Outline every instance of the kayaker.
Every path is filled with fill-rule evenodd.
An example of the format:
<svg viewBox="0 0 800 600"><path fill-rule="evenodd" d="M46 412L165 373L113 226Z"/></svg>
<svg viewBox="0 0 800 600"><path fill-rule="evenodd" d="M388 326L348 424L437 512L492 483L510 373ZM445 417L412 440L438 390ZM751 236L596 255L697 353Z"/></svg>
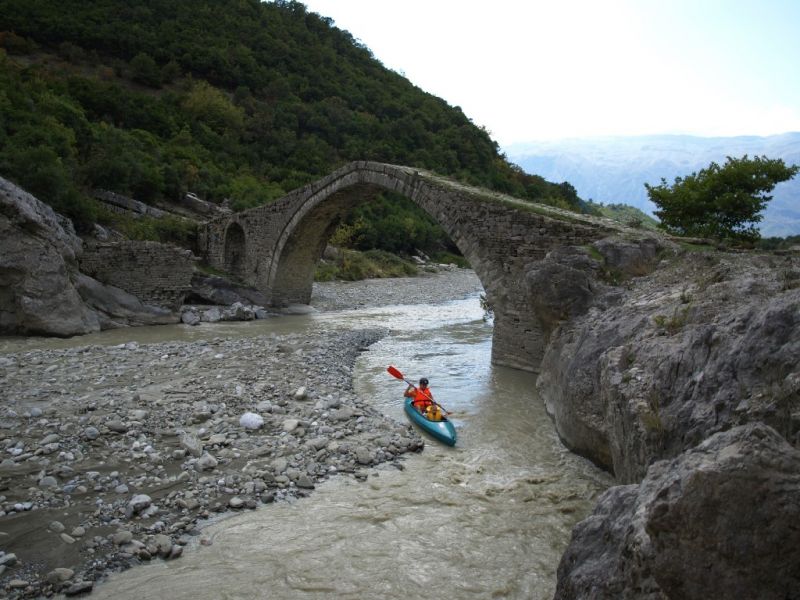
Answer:
<svg viewBox="0 0 800 600"><path fill-rule="evenodd" d="M412 404L420 413L429 415L430 420L437 420L430 413L437 412L432 393L428 386L428 378L420 378L418 388L410 384L404 394L405 397L413 398Z"/></svg>

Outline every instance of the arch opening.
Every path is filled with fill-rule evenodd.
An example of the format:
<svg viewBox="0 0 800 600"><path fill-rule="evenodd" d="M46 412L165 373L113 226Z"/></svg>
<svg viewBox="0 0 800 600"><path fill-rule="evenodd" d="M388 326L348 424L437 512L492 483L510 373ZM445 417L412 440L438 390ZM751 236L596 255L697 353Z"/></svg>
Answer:
<svg viewBox="0 0 800 600"><path fill-rule="evenodd" d="M224 252L224 267L226 272L243 281L246 275L246 238L244 230L239 223L233 222L228 227L225 233Z"/></svg>
<svg viewBox="0 0 800 600"><path fill-rule="evenodd" d="M417 216L422 214L441 231L443 243L441 250L449 252L452 259L460 255L463 259L462 266L471 266L476 272L486 293L487 299L491 304L491 292L487 287L480 266L486 263L473 250L480 250L479 245L465 243L464 237L447 226L447 222L429 206L400 189L391 189L386 186L356 182L316 201L309 201L307 210L284 232L283 241L271 258L273 274L269 286L272 304L279 307L294 304L306 304L310 303L315 271L330 239L339 226L355 209L367 206L385 208L385 203L397 202L400 198L418 208ZM405 249L410 256L416 248L401 244L391 249L402 253ZM387 199L375 200L385 192L393 192ZM371 231L372 236L381 235L381 231ZM404 223L397 227L420 225Z"/></svg>

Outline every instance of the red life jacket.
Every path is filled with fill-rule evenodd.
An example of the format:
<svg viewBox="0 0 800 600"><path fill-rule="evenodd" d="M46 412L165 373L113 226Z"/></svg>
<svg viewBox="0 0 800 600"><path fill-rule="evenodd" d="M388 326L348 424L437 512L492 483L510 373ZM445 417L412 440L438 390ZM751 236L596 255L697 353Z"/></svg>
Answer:
<svg viewBox="0 0 800 600"><path fill-rule="evenodd" d="M433 396L429 388L425 388L425 392L419 387L414 389L414 394L412 404L416 407L425 407L432 404L432 400Z"/></svg>

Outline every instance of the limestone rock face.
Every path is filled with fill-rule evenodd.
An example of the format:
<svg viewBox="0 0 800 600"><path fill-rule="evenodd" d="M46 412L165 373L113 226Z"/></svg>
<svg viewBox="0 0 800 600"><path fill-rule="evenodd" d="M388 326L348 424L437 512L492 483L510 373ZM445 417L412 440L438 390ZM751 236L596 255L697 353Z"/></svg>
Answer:
<svg viewBox="0 0 800 600"><path fill-rule="evenodd" d="M39 334L67 336L97 331L101 328L97 316L85 306L70 277L76 270L76 259L81 250L81 242L69 225L65 226L51 208L5 179L0 178L0 334Z"/></svg>
<svg viewBox="0 0 800 600"><path fill-rule="evenodd" d="M167 310L144 304L135 296L118 288L103 284L79 272L78 263L83 246L68 220L62 218L48 206L8 181L0 177L0 334L36 334L56 336L72 336L116 327L173 323L178 321L178 315Z"/></svg>
<svg viewBox="0 0 800 600"><path fill-rule="evenodd" d="M619 482L639 482L653 461L677 456L715 433L748 422L763 421L793 443L800 443L800 362L800 264L797 258L747 255L690 255L672 257L671 263L648 276L635 279L619 289L612 302L599 297L583 315L561 324L551 337L537 386L562 439L569 447L614 472Z"/></svg>
<svg viewBox="0 0 800 600"><path fill-rule="evenodd" d="M526 272L526 282L529 295L534 305L536 314L541 322L547 336L559 321L579 315L586 311L597 295L601 285L598 279L599 263L590 257L586 249L574 247L564 247L551 250L543 260L533 264Z"/></svg>
<svg viewBox="0 0 800 600"><path fill-rule="evenodd" d="M556 600L620 598L658 600L666 599L751 598L778 600L800 597L800 478L800 453L767 425L754 423L719 433L675 459L653 463L641 484L613 487L601 497L592 515L577 525L559 567Z"/></svg>
<svg viewBox="0 0 800 600"><path fill-rule="evenodd" d="M641 276L653 271L661 245L657 239L647 238L635 241L625 241L615 238L605 238L595 242L591 245L602 255L606 268L621 272L625 276Z"/></svg>

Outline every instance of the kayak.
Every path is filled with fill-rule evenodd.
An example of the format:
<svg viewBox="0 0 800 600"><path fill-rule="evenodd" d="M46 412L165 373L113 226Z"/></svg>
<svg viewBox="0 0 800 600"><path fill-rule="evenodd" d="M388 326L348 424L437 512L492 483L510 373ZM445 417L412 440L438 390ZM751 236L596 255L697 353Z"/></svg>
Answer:
<svg viewBox="0 0 800 600"><path fill-rule="evenodd" d="M443 416L441 421L431 421L425 416L413 407L411 398L405 398L404 410L412 422L437 440L449 446L454 446L456 442L456 434L454 426L447 418Z"/></svg>

